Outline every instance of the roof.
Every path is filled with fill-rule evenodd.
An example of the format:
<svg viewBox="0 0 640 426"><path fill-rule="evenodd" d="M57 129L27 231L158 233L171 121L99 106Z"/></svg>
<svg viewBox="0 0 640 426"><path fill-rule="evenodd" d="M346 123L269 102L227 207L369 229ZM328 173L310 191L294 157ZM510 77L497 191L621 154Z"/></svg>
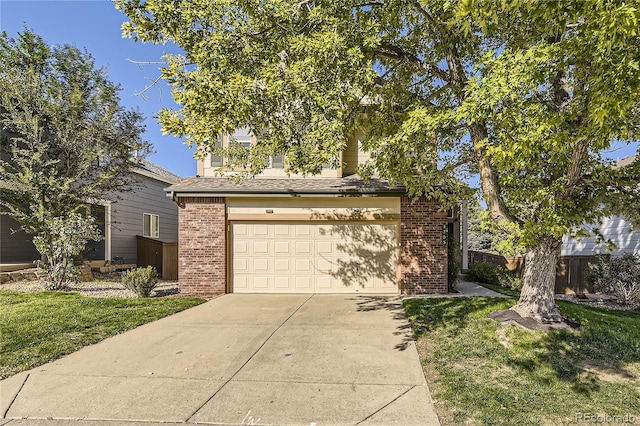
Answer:
<svg viewBox="0 0 640 426"><path fill-rule="evenodd" d="M179 182L184 178L167 170L148 160L144 159L138 159L136 166L137 167L132 170L136 173L161 181L167 183L174 184Z"/></svg>
<svg viewBox="0 0 640 426"><path fill-rule="evenodd" d="M406 194L406 187L399 185L390 186L388 181L376 179L366 182L356 175L342 178L257 178L236 182L224 177L192 177L166 188L166 192L172 192L177 196L224 196L235 195L239 196L264 195L278 195L301 196L305 195L362 196L366 195L375 196L401 196Z"/></svg>
<svg viewBox="0 0 640 426"><path fill-rule="evenodd" d="M633 155L626 157L621 160L618 161L616 165L618 166L616 167L624 167L629 165L635 161L637 157L637 155Z"/></svg>

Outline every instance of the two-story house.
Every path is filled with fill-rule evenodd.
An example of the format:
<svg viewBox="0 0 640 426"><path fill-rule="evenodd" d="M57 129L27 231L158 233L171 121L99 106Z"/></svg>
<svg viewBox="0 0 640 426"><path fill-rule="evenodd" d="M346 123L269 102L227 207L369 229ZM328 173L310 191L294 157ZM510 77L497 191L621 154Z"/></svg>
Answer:
<svg viewBox="0 0 640 426"><path fill-rule="evenodd" d="M327 168L315 177L287 176L285 158L275 156L261 175L238 183L215 173L226 159L213 155L198 161L198 175L167 188L168 195L179 205L179 280L181 294L208 296L226 293L394 293L412 294L447 292L447 237L451 229L459 230L461 226L435 200L409 198L404 187L375 179L367 184L355 174L358 166L369 159L360 146L365 134L356 133L348 142L341 159L343 167L338 169ZM249 147L257 140L247 129L235 132L233 139ZM228 145L229 136L223 136L220 142Z"/></svg>

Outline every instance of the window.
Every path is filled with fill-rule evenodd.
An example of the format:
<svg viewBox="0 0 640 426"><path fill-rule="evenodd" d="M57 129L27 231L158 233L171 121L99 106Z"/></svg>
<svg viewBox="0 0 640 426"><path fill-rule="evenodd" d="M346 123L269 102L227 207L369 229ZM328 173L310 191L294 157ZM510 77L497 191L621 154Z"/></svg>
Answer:
<svg viewBox="0 0 640 426"><path fill-rule="evenodd" d="M246 127L236 130L231 134L220 137L216 142L215 147L218 148L227 148L232 140L238 143L244 148L251 149L254 141L250 128ZM280 169L284 169L285 167L284 154L280 154L269 157L267 168ZM222 156L211 154L210 159L211 167L219 168L224 166L226 159Z"/></svg>
<svg viewBox="0 0 640 426"><path fill-rule="evenodd" d="M212 154L211 157L211 167L215 167L218 168L223 166L224 160L222 156ZM222 148L222 137L220 137L216 142L215 147L218 148Z"/></svg>
<svg viewBox="0 0 640 426"><path fill-rule="evenodd" d="M143 236L155 238L159 238L159 216L154 214L143 213Z"/></svg>
<svg viewBox="0 0 640 426"><path fill-rule="evenodd" d="M284 169L284 154L280 154L270 157L270 168L279 169Z"/></svg>

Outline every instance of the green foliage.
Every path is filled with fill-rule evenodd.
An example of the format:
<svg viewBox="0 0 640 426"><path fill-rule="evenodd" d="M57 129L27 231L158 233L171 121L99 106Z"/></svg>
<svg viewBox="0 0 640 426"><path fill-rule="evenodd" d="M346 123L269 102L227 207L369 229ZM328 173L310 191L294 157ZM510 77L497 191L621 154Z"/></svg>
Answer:
<svg viewBox="0 0 640 426"><path fill-rule="evenodd" d="M510 272L496 264L485 262L480 262L471 266L468 271L467 274L468 279L475 282L496 285L518 291L522 288L523 282L521 278L515 276Z"/></svg>
<svg viewBox="0 0 640 426"><path fill-rule="evenodd" d="M477 282L497 285L501 285L502 268L499 266L491 263L485 262L480 262L475 264L470 267L467 273L467 277L471 280Z"/></svg>
<svg viewBox="0 0 640 426"><path fill-rule="evenodd" d="M599 256L597 264L591 267L587 276L587 280L591 283L596 291L615 296L620 304L628 304L640 302L640 256L627 253L620 257L610 258L603 256Z"/></svg>
<svg viewBox="0 0 640 426"><path fill-rule="evenodd" d="M48 256L49 272L57 277L50 284L55 288L63 287L65 282L72 279L72 261L68 256L75 251L79 241L92 238L86 222L81 225L73 216L83 211L86 203L117 198L118 192L131 188L130 170L132 153L137 151L144 156L150 145L140 139L143 118L137 111L126 111L119 105L118 86L107 79L105 69L95 68L95 61L88 53L70 45L51 46L30 30L26 29L15 40L3 32L0 36L0 160L0 205L3 214L15 219L25 233L36 236L36 244L41 253ZM67 223L77 223L81 228L75 233L68 227ZM72 234L70 243L61 240ZM58 222L65 231L55 229Z"/></svg>
<svg viewBox="0 0 640 426"><path fill-rule="evenodd" d="M122 283L124 287L133 291L140 297L149 297L151 293L155 288L157 283L157 273L154 267L148 266L145 268L138 268L129 270L124 273L122 277Z"/></svg>
<svg viewBox="0 0 640 426"><path fill-rule="evenodd" d="M77 282L78 270L74 263L74 258L82 252L87 241L92 240L97 241L102 237L94 225L93 217L85 217L76 213L72 213L64 217L45 217L42 234L34 237L33 241L37 250L46 258L46 262L38 261L38 265L48 273L48 279L45 283L45 287L49 290L63 290L73 283Z"/></svg>
<svg viewBox="0 0 640 426"><path fill-rule="evenodd" d="M461 262L460 255L461 257L460 247L459 243L455 239L450 236L448 239L448 251L447 255L448 267L448 289L451 293L454 290L459 280L459 276L461 269Z"/></svg>
<svg viewBox="0 0 640 426"><path fill-rule="evenodd" d="M2 316L0 323L0 379L54 360L79 349L84 346L96 343L104 339L202 303L204 299L184 298L122 299L112 298L91 298L72 293L44 292L23 293L0 290L0 309Z"/></svg>
<svg viewBox="0 0 640 426"><path fill-rule="evenodd" d="M640 22L640 10L635 2L513 2L432 0L363 2L354 0L314 2L293 0L235 1L115 0L116 7L129 16L122 33L144 42L175 42L186 55L168 55L162 72L180 109L159 113L163 129L197 145L197 155L202 158L212 151L222 156L231 153L214 147L220 133L247 126L259 137L259 143L244 155L237 155L239 166L250 164L248 175L255 175L267 166L266 156L284 152L290 172L316 173L324 163L337 167L348 135L365 129L364 149L370 153L370 161L358 169L365 178L377 175L406 186L410 194L434 197L451 206L474 192L462 183L470 174L479 172L483 197L494 226L515 237L513 249L554 252L565 234L580 234L586 225L600 223L605 216L623 215L640 227L640 159L621 169L601 155L615 144L638 144L640 124L640 44L637 39ZM553 287L537 287L532 280L525 284L551 298Z"/></svg>
<svg viewBox="0 0 640 426"><path fill-rule="evenodd" d="M516 256L523 255L524 251L520 244L521 235L513 225L505 224L501 226L494 222L487 211L476 205L468 210L468 240L469 250L501 255L506 256Z"/></svg>
<svg viewBox="0 0 640 426"><path fill-rule="evenodd" d="M487 318L490 312L509 308L516 302L512 299L481 298L427 299L416 298L404 300L405 311L418 340L417 344L432 395L438 402L435 406L442 424L455 425L559 425L575 423L575 412L609 413L639 415L640 391L637 385L640 372L640 332L638 311L609 311L559 301L561 313L580 322L581 329L547 332L525 330L515 324L503 324Z"/></svg>

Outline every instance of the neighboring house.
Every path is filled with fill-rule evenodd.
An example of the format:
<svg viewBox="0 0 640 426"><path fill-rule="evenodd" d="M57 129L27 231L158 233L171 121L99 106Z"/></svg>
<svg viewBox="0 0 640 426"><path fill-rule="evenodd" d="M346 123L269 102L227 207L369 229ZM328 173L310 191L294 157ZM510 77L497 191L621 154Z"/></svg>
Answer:
<svg viewBox="0 0 640 426"><path fill-rule="evenodd" d="M378 179L366 184L355 173L357 167L369 158L360 148L364 135L360 133L349 139L342 157L343 169L325 169L316 177L287 176L283 157L272 157L269 167L259 177L236 183L224 177L216 177L215 170L223 164L224 158L211 155L203 161L198 161L198 175L166 188L169 195L179 206L179 284L181 293L208 297L225 293L393 293L414 294L447 292L447 235L460 230L459 222L442 209L436 200L408 198L404 187L391 185ZM240 130L233 135L236 140L249 146L257 141L247 130ZM224 136L220 142L227 145L229 138Z"/></svg>
<svg viewBox="0 0 640 426"><path fill-rule="evenodd" d="M620 256L626 253L640 254L640 230L631 231L631 224L623 218L619 217L611 217L604 220L602 225L599 229L605 238L605 242L598 243L595 234L592 232L590 237L578 239L567 237L563 238L562 256L588 256L596 254L610 254L614 256ZM618 162L618 167L623 167L630 164L638 157L634 155L625 158ZM607 249L606 240L610 240L618 247L612 251Z"/></svg>
<svg viewBox="0 0 640 426"><path fill-rule="evenodd" d="M177 207L166 195L163 189L168 184L174 184L180 181L180 177L146 160L139 159L131 171L137 183L131 191L121 193L119 200L88 205L87 210L96 220L104 239L96 242L92 241L87 244L84 255L88 260L111 262L122 264L137 264L137 246L136 235L144 236L162 241L174 242L178 239ZM22 232L12 232L20 227L15 221L3 215L0 218L1 237L0 244L0 264L29 264L40 257L32 242L32 237Z"/></svg>

